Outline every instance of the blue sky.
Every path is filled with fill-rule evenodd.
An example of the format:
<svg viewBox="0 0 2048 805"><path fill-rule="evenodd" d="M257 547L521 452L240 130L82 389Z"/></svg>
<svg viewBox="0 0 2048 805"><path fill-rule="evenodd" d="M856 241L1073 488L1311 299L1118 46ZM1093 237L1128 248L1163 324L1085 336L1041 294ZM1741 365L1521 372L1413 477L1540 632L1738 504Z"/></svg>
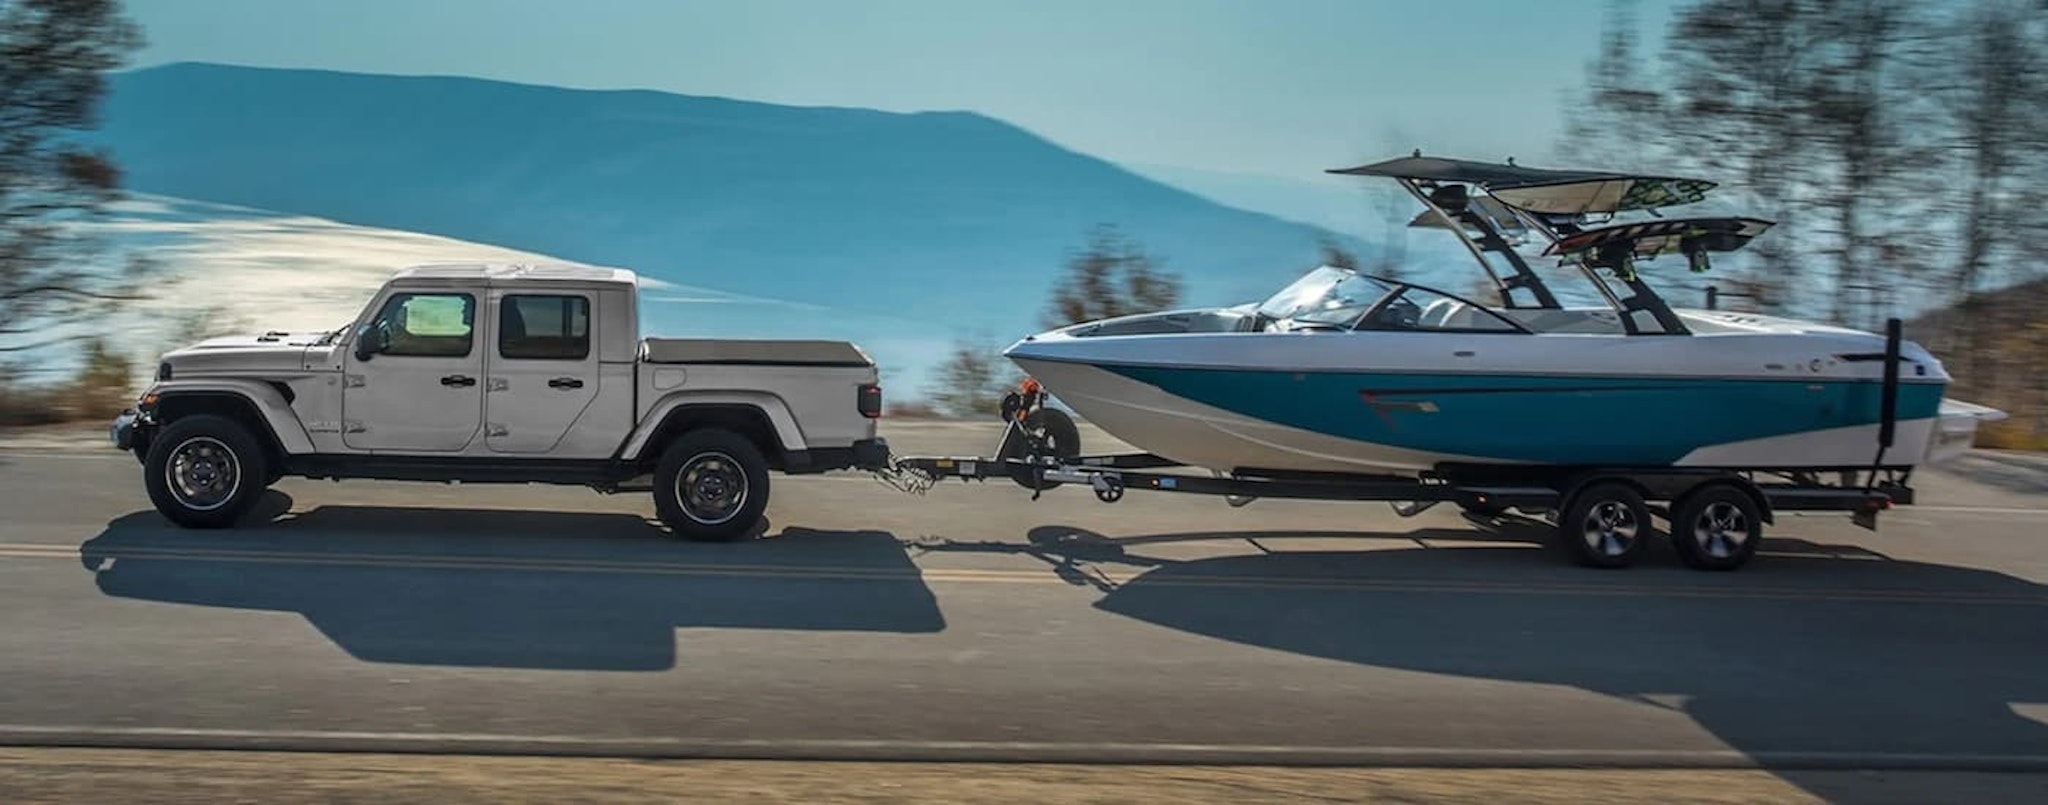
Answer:
<svg viewBox="0 0 2048 805"><path fill-rule="evenodd" d="M1421 147L1430 152L1479 158L1541 158L1561 126L1560 93L1580 81L1597 41L1608 0L1426 2L1367 0L857 0L128 0L151 42L135 66L191 61L388 73L462 75L573 87L650 89L805 105L858 106L900 111L965 109L1000 117L1065 146L1116 161L1315 180L1320 171ZM1655 35L1668 19L1670 0L1638 0L1643 33Z"/></svg>

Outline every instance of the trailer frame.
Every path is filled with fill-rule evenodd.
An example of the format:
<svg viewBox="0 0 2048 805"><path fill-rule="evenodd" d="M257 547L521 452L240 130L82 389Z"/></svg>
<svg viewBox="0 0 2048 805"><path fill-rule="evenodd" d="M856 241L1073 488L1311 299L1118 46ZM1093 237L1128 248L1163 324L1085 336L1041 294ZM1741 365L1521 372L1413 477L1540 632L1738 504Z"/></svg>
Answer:
<svg viewBox="0 0 2048 805"><path fill-rule="evenodd" d="M1640 509L1676 528L1676 511L1704 491L1723 487L1739 492L1749 505L1730 504L1752 523L1744 542L1723 558L1690 556L1681 544L1680 556L1699 569L1732 570L1745 564L1754 554L1762 525L1774 523L1778 512L1847 512L1858 526L1874 531L1879 512L1914 502L1909 469L1893 467L1766 468L1753 470L1671 467L1567 467L1491 468L1477 475L1449 465L1415 477L1370 474L1273 472L1248 469L1227 473L1190 467L1150 453L1015 455L1015 445L1031 441L1020 420L1010 421L994 456L898 456L891 459L891 471L921 492L943 481L1009 480L1031 491L1034 500L1049 490L1068 485L1085 487L1102 503L1117 503L1131 490L1215 496L1238 508L1260 499L1279 499L1389 503L1398 516L1411 517L1448 502L1472 514L1499 515L1514 511L1545 517L1563 533L1563 518L1589 494L1602 498L1640 499ZM1573 549L1582 564L1617 568L1635 563L1650 533L1638 533L1633 545L1610 551ZM1838 483L1822 482L1822 474L1839 474ZM1760 480L1774 474L1782 480Z"/></svg>

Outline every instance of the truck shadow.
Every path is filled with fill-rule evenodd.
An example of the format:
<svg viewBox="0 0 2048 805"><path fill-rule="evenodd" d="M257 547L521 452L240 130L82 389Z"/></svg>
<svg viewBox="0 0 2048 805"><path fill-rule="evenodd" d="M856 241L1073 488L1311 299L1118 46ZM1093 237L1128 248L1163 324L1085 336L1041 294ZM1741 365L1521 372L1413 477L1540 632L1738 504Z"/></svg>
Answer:
<svg viewBox="0 0 2048 805"><path fill-rule="evenodd" d="M1620 573L1577 568L1501 534L1496 544L1339 551L1290 541L1298 549L1179 560L1161 557L1170 542L1237 537L1268 541L1297 535L1165 534L1113 539L1076 528L1045 527L1009 549L1041 558L1069 581L1086 580L1103 592L1096 608L1158 626L1252 646L1364 665L1475 678L1575 687L1649 707L1682 712L1735 750L1829 800L1828 778L1798 772L1831 756L1887 754L1896 758L2048 756L2048 726L2022 712L2048 699L2048 587L1998 572L1891 559L1866 550L1793 540L1768 540L1756 564L1729 575L1689 571L1667 557ZM1350 534L1351 538L1471 539L1426 529L1409 535ZM927 550L1001 550L990 544L928 546ZM1608 747L1548 746L1531 748L1656 750L1654 745Z"/></svg>
<svg viewBox="0 0 2048 805"><path fill-rule="evenodd" d="M150 601L298 613L351 656L369 662L514 668L655 671L673 668L691 640L677 629L759 629L925 633L945 628L934 597L894 535L878 532L825 532L791 527L750 542L710 545L679 542L636 515L324 506L222 532L185 531L168 526L152 511L123 516L81 547L81 560L104 595Z"/></svg>

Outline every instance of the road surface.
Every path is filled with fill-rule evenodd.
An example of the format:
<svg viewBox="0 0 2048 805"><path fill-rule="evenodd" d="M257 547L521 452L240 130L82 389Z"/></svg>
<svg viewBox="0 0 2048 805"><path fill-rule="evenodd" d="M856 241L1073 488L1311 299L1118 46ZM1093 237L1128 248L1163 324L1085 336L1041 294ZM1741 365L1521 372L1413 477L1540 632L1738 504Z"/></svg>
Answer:
<svg viewBox="0 0 2048 805"><path fill-rule="evenodd" d="M1733 575L1685 571L1661 544L1643 566L1621 571L1580 569L1535 546L1528 530L1479 527L1448 511L1397 519L1384 505L1262 501L1234 510L1219 499L1135 493L1111 507L1069 487L1036 500L1010 483L950 483L914 498L857 475L775 479L767 535L738 545L676 542L652 524L645 497L566 488L282 481L252 524L224 533L175 530L149 509L133 458L96 445L22 442L0 448L0 744L515 752L579 755L1507 766L1767 767L1818 796L1831 796L1826 768L2048 769L2048 460L1989 453L1921 481L1922 505L1893 511L1874 535L1837 516L1782 517L1756 564ZM983 453L996 436L989 426L909 422L888 433L900 451Z"/></svg>

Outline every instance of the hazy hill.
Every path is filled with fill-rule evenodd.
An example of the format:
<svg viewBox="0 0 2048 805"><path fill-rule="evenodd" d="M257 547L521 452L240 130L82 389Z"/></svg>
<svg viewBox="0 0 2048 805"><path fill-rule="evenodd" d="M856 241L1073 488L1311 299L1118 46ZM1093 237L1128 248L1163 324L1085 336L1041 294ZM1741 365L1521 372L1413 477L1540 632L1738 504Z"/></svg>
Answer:
<svg viewBox="0 0 2048 805"><path fill-rule="evenodd" d="M1231 302L1261 296L1313 265L1325 230L1227 207L1049 143L1012 125L968 112L900 114L858 109L794 107L646 91L587 91L448 77L404 77L179 63L117 75L100 137L113 146L135 190L429 234L638 270L671 282L824 306L751 323L757 333L811 334L815 325L850 315L884 313L1008 340L1031 330L1063 259L1098 221L1116 223L1188 279L1193 302ZM670 320L670 332L693 324Z"/></svg>

